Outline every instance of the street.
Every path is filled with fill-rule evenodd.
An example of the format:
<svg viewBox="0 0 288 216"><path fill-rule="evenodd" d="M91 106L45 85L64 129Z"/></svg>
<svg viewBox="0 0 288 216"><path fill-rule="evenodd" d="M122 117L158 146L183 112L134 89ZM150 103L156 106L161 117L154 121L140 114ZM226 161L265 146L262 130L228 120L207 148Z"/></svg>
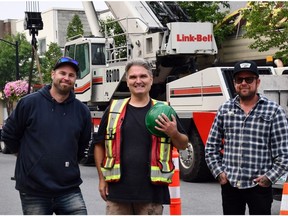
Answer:
<svg viewBox="0 0 288 216"><path fill-rule="evenodd" d="M183 215L222 215L220 187L217 182L197 183L181 182L180 192L181 194L181 211ZM20 199L17 190L14 189L15 181L10 180L14 173L14 169L16 158L14 155L0 153L1 188L0 215L21 215L22 213ZM96 168L91 166L80 166L83 182L81 187L88 211L88 215L105 215L105 203L101 198L98 191L98 178ZM272 215L279 215L279 213L281 202L274 200L272 207ZM164 206L164 215L170 215L170 210L169 206Z"/></svg>

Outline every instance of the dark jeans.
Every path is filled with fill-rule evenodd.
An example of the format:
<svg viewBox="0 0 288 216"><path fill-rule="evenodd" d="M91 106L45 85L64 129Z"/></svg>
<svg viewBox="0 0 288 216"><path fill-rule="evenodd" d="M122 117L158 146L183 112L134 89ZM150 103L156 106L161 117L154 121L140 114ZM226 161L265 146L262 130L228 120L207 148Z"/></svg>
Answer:
<svg viewBox="0 0 288 216"><path fill-rule="evenodd" d="M272 186L266 188L258 186L252 188L246 189L240 189L232 187L229 183L225 184L226 185L221 185L222 191L222 197L223 215L245 215L246 203L248 206L250 215L271 215L271 208L273 200L272 193Z"/></svg>
<svg viewBox="0 0 288 216"><path fill-rule="evenodd" d="M52 215L53 213L61 215L87 215L87 212L85 203L83 199L82 194L81 192L74 192L57 197L51 198L35 196L20 192L20 197L22 205L23 214L26 215Z"/></svg>

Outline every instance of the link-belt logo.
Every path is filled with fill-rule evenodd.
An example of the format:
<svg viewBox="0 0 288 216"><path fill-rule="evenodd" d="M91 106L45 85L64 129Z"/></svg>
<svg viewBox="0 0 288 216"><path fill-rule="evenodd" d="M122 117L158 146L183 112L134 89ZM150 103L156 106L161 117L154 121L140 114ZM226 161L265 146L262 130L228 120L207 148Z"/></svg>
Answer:
<svg viewBox="0 0 288 216"><path fill-rule="evenodd" d="M177 42L211 42L212 40L212 34L205 35L199 34L195 35L189 34L190 35L186 34L177 34Z"/></svg>

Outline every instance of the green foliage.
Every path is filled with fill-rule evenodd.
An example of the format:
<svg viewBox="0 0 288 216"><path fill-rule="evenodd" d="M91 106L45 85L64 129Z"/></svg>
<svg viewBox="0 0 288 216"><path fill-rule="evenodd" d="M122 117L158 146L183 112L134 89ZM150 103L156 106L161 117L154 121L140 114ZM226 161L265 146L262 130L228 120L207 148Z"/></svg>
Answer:
<svg viewBox="0 0 288 216"><path fill-rule="evenodd" d="M114 41L116 47L125 46L126 46L126 36L124 35L118 35L123 33L123 31L121 27L118 22L116 22L114 18L109 17L105 20L100 20L100 32L101 32L107 37L113 37ZM120 57L125 57L126 55L126 49L122 49L124 50L119 50Z"/></svg>
<svg viewBox="0 0 288 216"><path fill-rule="evenodd" d="M3 91L6 83L15 80L16 69L15 48L14 46L0 40L0 91L4 92ZM18 33L16 36L11 35L3 37L3 40L7 41L14 44L18 40L19 48L19 65L20 79L23 80L29 81L28 79L31 68L32 50L32 46L27 40L25 34ZM58 58L62 56L61 48L55 43L51 43L48 50L45 54L44 57L40 58L40 65L44 83L51 83L51 71L54 65ZM34 61L32 69L32 79L31 84L40 84L39 76L38 71L36 67L36 61Z"/></svg>
<svg viewBox="0 0 288 216"><path fill-rule="evenodd" d="M10 81L14 81L16 78L16 47L6 42L2 41L0 41L0 69L1 67L0 74L0 90L3 91L5 84ZM6 36L2 39L16 45L16 41L18 41L19 66L19 71L20 79L27 80L28 80L28 76L30 67L30 63L29 60L31 56L32 48L31 44L27 41L25 34L21 34L19 33L16 35L12 35Z"/></svg>
<svg viewBox="0 0 288 216"><path fill-rule="evenodd" d="M105 34L110 37L113 36L124 33L121 27L118 22L115 22L115 20L113 18L109 17L105 20L106 21L100 20L100 32L102 32L105 36ZM123 39L125 39L125 35L122 35L115 38L116 41L115 42L116 44L120 44L123 43ZM106 33L105 30L105 24L106 26Z"/></svg>
<svg viewBox="0 0 288 216"><path fill-rule="evenodd" d="M245 31L244 37L249 38L255 40L249 47L252 49L258 49L259 52L267 51L272 48L278 48L280 51L276 52L274 58L281 58L284 64L288 64L288 25L287 21L288 7L288 2L270 1L260 2L254 1L256 2L250 2L250 7L242 11L247 23L244 28L246 32Z"/></svg>
<svg viewBox="0 0 288 216"><path fill-rule="evenodd" d="M179 1L178 3L181 7L186 13L190 17L190 21L193 22L203 22L207 21L216 24L220 21L227 15L228 11L224 12L220 12L220 8L221 4L224 9L228 9L231 7L230 6L227 2L223 1L216 2L206 1Z"/></svg>
<svg viewBox="0 0 288 216"><path fill-rule="evenodd" d="M82 35L84 34L83 25L81 21L79 16L76 14L75 14L71 22L68 24L67 31L66 39L68 39L74 37L78 35Z"/></svg>
<svg viewBox="0 0 288 216"><path fill-rule="evenodd" d="M225 24L221 25L221 28L216 28L214 27L221 23L225 16L229 13L230 5L227 1L179 1L178 3L185 12L190 18L190 22L210 22L213 24L214 28L214 34L216 42L218 46L221 46L222 42L227 38L227 36L231 34L232 30L232 25Z"/></svg>
<svg viewBox="0 0 288 216"><path fill-rule="evenodd" d="M51 72L57 60L63 55L61 49L57 44L58 43L50 43L48 46L49 48L47 52L45 52L44 57L41 58L41 70L43 78L43 82L46 84L47 84L51 82Z"/></svg>

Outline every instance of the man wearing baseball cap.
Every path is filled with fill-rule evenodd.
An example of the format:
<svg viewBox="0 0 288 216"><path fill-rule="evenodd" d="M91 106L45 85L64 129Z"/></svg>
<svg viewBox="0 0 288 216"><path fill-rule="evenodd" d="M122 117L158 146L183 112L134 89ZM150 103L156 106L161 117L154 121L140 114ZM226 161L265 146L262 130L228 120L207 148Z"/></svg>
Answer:
<svg viewBox="0 0 288 216"><path fill-rule="evenodd" d="M245 215L245 211L246 205L248 205L250 214L270 215L273 199L271 185L277 181L280 177L288 171L288 126L285 112L281 106L256 92L260 84L259 73L255 62L246 60L235 63L233 74L234 85L237 95L236 97L226 102L219 108L211 129L205 149L205 156L207 164L213 175L219 182L221 186L223 213L230 215ZM225 148L222 156L219 150L221 146Z"/></svg>
<svg viewBox="0 0 288 216"><path fill-rule="evenodd" d="M65 65L69 65L74 68L75 72L78 73L80 69L79 68L79 63L75 60L69 57L61 57L61 59L60 57L53 68L54 72L57 68L62 67L60 66L67 64Z"/></svg>
<svg viewBox="0 0 288 216"><path fill-rule="evenodd" d="M91 136L91 119L90 112L87 106L75 98L73 90L79 68L78 62L71 58L67 57L61 57L56 63L51 73L52 85L47 85L38 91L24 97L19 101L15 110L9 117L2 131L2 138L11 152L18 154L15 171L16 189L19 190L22 206L23 214L34 215L58 214L62 215L77 214L83 215L87 214L85 203L79 186L82 182L78 163L83 157Z"/></svg>
<svg viewBox="0 0 288 216"><path fill-rule="evenodd" d="M236 63L234 67L233 76L235 77L236 74L240 72L247 71L251 72L252 73L257 77L259 77L259 74L257 66L255 62L254 61L250 61L249 60L245 61L240 61Z"/></svg>

